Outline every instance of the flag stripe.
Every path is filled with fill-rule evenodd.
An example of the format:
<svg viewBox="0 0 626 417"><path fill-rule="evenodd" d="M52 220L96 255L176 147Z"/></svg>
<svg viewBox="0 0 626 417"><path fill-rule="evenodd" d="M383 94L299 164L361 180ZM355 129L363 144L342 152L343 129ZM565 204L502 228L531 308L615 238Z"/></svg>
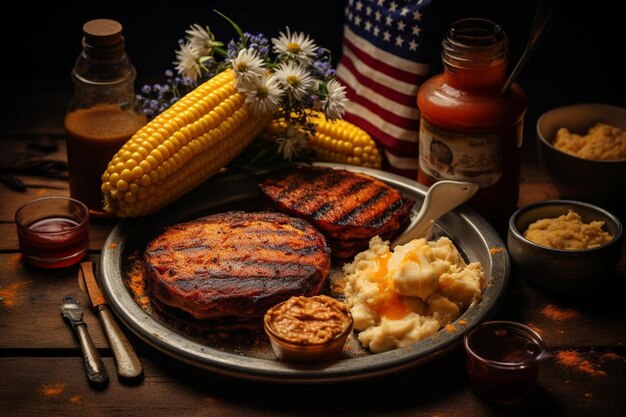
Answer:
<svg viewBox="0 0 626 417"><path fill-rule="evenodd" d="M388 150L384 150L385 156L391 165L399 169L408 170L418 170L418 160L414 157L406 158L408 157L399 157L393 154Z"/></svg>
<svg viewBox="0 0 626 417"><path fill-rule="evenodd" d="M348 102L346 109L346 114L344 118L349 121L358 120L357 126L361 127L381 142L388 147L396 147L407 143L409 148L413 149L417 149L418 134L418 130L413 131L400 128L394 125L389 123L379 115L371 111L359 103L353 102Z"/></svg>
<svg viewBox="0 0 626 417"><path fill-rule="evenodd" d="M345 46L342 58L342 62L345 61L351 62L354 70L366 75L370 79L374 81L378 84L398 93L405 93L411 89L416 88L416 83L407 83L397 79L397 78L389 76L378 70L375 66L373 67L365 63L361 60L359 58L349 46Z"/></svg>
<svg viewBox="0 0 626 417"><path fill-rule="evenodd" d="M357 35L346 25L344 31L344 43L353 45L359 50L364 52L363 58L368 59L373 56L377 57L375 65L381 65L380 70L389 73L396 75L400 78L409 83L413 82L415 74L427 74L430 67L426 64L416 62L402 58L377 47L373 44Z"/></svg>
<svg viewBox="0 0 626 417"><path fill-rule="evenodd" d="M388 122L401 129L410 131L412 135L419 130L419 112L417 108L412 109L404 106L402 106L410 116L408 118L398 114L401 106L385 97L377 94L366 87L361 86L361 91L357 92L352 89L352 83L344 78L338 76L338 78L346 88L346 93L351 96L356 97L356 101Z"/></svg>
<svg viewBox="0 0 626 417"><path fill-rule="evenodd" d="M337 78L346 88L346 95L349 100L346 104L344 118L368 132L381 146L385 157L383 168L416 180L420 116L416 98L419 87L429 75L429 63L426 57L425 36L424 15L430 4L430 0L399 2L395 0L377 0L373 1L351 0L346 3L343 37L343 53L337 68Z"/></svg>
<svg viewBox="0 0 626 417"><path fill-rule="evenodd" d="M342 60L342 65L337 71L337 76L342 84L346 84L352 88L357 95L367 97L372 97L380 101L394 113L400 116L413 118L417 117L419 113L416 107L416 97L418 85L407 86L401 93L375 81L369 81L372 79L364 74L356 68L356 64L349 56L345 56Z"/></svg>

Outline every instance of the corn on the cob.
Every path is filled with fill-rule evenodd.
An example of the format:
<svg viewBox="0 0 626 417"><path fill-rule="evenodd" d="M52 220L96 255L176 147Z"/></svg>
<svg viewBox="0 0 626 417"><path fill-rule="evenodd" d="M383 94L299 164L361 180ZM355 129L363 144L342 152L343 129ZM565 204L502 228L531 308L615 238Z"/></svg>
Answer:
<svg viewBox="0 0 626 417"><path fill-rule="evenodd" d="M328 121L321 111L309 110L310 121L316 126L314 135L307 135L309 145L314 149L318 161L340 163L381 169L381 155L373 139L364 130L345 120ZM285 133L287 126L283 119L274 119L266 128L262 137L267 140L271 140Z"/></svg>
<svg viewBox="0 0 626 417"><path fill-rule="evenodd" d="M114 156L102 177L102 188L105 210L120 217L134 217L149 214L170 203L216 173L239 154L260 132L270 119L272 115L253 115L244 104L245 97L236 91L234 73L230 70L225 70L177 101L174 105L152 120L135 134Z"/></svg>

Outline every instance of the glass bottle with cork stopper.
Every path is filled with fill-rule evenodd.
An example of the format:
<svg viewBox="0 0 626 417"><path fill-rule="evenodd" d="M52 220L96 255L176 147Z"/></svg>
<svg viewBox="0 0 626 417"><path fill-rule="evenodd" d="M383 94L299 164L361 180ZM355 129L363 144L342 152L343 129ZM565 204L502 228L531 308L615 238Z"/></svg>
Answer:
<svg viewBox="0 0 626 417"><path fill-rule="evenodd" d="M86 22L83 27L83 49L76 61L71 73L74 84L74 92L65 120L70 189L70 196L87 205L92 215L107 216L103 209L101 187L102 183L101 178L113 156L130 137L145 124L147 120L137 101L134 86L136 71L126 52L122 28L119 22L108 19L97 19Z"/></svg>
<svg viewBox="0 0 626 417"><path fill-rule="evenodd" d="M459 180L476 182L481 187L468 204L472 206L500 231L504 231L509 217L516 209L519 193L520 163L524 116L527 108L527 99L523 90L516 82L506 91L502 91L507 79L508 49L508 39L506 33L496 24L486 19L468 18L453 23L442 43L443 72L426 81L420 88L417 95L417 102L421 115L419 150L418 181L429 186L439 180Z"/></svg>

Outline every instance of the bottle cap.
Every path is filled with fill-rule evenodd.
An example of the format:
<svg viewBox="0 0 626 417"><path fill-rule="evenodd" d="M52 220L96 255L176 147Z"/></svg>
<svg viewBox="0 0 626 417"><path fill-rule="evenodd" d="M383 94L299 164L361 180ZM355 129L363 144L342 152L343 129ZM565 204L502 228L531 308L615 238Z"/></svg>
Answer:
<svg viewBox="0 0 626 417"><path fill-rule="evenodd" d="M122 33L123 27L119 22L109 19L96 19L86 22L83 26L83 47L87 55L95 59L115 59L120 57L124 52L124 39Z"/></svg>

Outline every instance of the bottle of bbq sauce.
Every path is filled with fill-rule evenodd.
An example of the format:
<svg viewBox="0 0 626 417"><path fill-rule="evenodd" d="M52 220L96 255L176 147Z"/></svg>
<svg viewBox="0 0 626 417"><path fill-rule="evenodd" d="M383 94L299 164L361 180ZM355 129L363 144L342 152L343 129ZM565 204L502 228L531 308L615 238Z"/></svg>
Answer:
<svg viewBox="0 0 626 417"><path fill-rule="evenodd" d="M507 77L508 51L508 39L506 33L496 24L486 19L470 18L455 22L448 31L442 43L443 72L426 81L420 88L417 95L417 103L422 116L419 138L419 154L418 181L429 186L439 180L457 180L477 182L481 187L468 203L487 219L500 232L506 230L507 221L517 206L519 192L520 162L524 116L527 108L527 99L523 90L516 82L506 92L502 93Z"/></svg>
<svg viewBox="0 0 626 417"><path fill-rule="evenodd" d="M69 172L70 196L86 204L94 216L106 216L103 207L101 188L101 177L114 155L129 138L147 122L146 117L141 110L136 98L134 86L136 71L125 51L124 39L122 35L122 25L117 21L106 19L97 19L86 22L83 27L83 49L76 61L71 73L74 84L74 94L65 118L65 126Z"/></svg>

